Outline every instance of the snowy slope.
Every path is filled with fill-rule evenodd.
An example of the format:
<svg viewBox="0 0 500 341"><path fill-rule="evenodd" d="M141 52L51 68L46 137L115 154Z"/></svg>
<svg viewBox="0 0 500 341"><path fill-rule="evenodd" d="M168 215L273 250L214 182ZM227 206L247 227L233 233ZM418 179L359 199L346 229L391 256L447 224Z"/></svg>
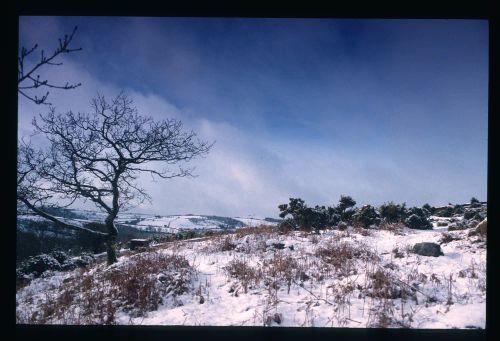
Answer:
<svg viewBox="0 0 500 341"><path fill-rule="evenodd" d="M169 243L157 247L151 254L168 254L184 256L197 274L191 278L189 290L175 298L175 305L171 299L165 299L158 309L136 317L121 309L116 312L115 323L123 324L165 325L270 326L359 327L462 328L484 328L486 315L486 255L485 240L476 235L469 237L469 230L447 232L456 239L440 244L445 256L424 258L409 251L416 242L441 242L445 233L438 230L425 231L404 229L395 231L375 230L354 230L350 228L346 231L330 230L318 235L295 232L283 235L268 231L251 234L239 233L202 239ZM57 273L52 276L35 280L16 294L18 323L31 311L40 309L48 293L60 295L63 279L78 275L74 273ZM354 251L353 257L344 259L339 263L331 263L328 257L339 257L340 250L323 258L322 250L341 249ZM249 268L244 278L227 270L234 262ZM397 291L394 297L379 297L376 293L385 292L384 285ZM76 323L67 317L48 319L46 323ZM121 256L119 264L128 264L135 256ZM90 271L104 272L111 271L103 264ZM255 275L256 279L249 282L245 291L245 280ZM157 219L151 222L166 223L174 221ZM179 218L178 227L188 223ZM221 247L229 243L233 246L229 249Z"/></svg>

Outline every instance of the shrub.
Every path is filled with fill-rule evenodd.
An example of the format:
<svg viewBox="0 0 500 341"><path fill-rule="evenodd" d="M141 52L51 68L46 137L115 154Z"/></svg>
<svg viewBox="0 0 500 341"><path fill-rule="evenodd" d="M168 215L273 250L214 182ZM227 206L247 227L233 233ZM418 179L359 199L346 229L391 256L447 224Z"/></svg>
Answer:
<svg viewBox="0 0 500 341"><path fill-rule="evenodd" d="M427 210L424 208L414 207L412 207L407 210L407 217L408 217L414 214L420 217L424 217L426 218L430 217L431 213Z"/></svg>
<svg viewBox="0 0 500 341"><path fill-rule="evenodd" d="M434 214L436 212L436 208L432 206L431 206L427 203L423 205L422 208L428 211L432 214Z"/></svg>
<svg viewBox="0 0 500 341"><path fill-rule="evenodd" d="M156 310L166 298L175 297L189 290L194 270L183 256L154 253L147 254L143 253L132 257L127 262L119 263L111 268L97 268L91 272L83 270L77 275L72 277L54 290L47 292L46 299L40 302L30 315L25 316L22 309L16 310L16 319L18 323L28 323L41 324L54 323L75 324L114 324L116 315L119 310L127 311L133 316L143 316L149 311ZM24 301L20 301L19 305L29 304L33 297L28 295Z"/></svg>
<svg viewBox="0 0 500 341"><path fill-rule="evenodd" d="M296 260L290 256L285 256L280 253L275 253L272 259L267 260L263 262L263 268L266 279L265 284L273 286L277 289L281 283L286 284L289 294L292 282L301 277L305 278L309 276L306 276L304 271Z"/></svg>
<svg viewBox="0 0 500 341"><path fill-rule="evenodd" d="M353 217L354 221L361 224L363 227L367 228L372 225L377 225L381 222L379 215L376 211L375 208L370 205L365 205L354 214Z"/></svg>
<svg viewBox="0 0 500 341"><path fill-rule="evenodd" d="M278 206L279 210L281 211L279 215L282 219L288 216L292 216L280 224L280 229L285 229L289 227L304 229L322 229L328 226L333 226L338 222L339 218L334 209L330 207L320 206L316 206L313 208L307 206L301 198L290 198L289 204L282 204Z"/></svg>
<svg viewBox="0 0 500 341"><path fill-rule="evenodd" d="M476 211L472 210L466 210L464 213L464 219L470 219L474 218L477 213Z"/></svg>
<svg viewBox="0 0 500 341"><path fill-rule="evenodd" d="M453 214L463 214L465 211L465 209L460 205L455 205L453 208Z"/></svg>
<svg viewBox="0 0 500 341"><path fill-rule="evenodd" d="M480 203L478 199L474 197L473 196L470 200L470 204L476 204Z"/></svg>
<svg viewBox="0 0 500 341"><path fill-rule="evenodd" d="M339 202L338 208L341 212L345 212L348 209L355 206L356 204L356 202L352 197L348 196L341 195Z"/></svg>
<svg viewBox="0 0 500 341"><path fill-rule="evenodd" d="M357 273L356 260L369 261L378 260L378 256L374 252L364 245L356 245L346 242L334 242L316 250L315 255L325 263L333 267L336 273L346 276Z"/></svg>
<svg viewBox="0 0 500 341"><path fill-rule="evenodd" d="M387 222L392 223L403 221L406 217L406 213L405 202L401 205L397 204L394 204L391 200L391 202L381 205L379 209L380 215L381 217L387 221Z"/></svg>
<svg viewBox="0 0 500 341"><path fill-rule="evenodd" d="M353 197L341 195L338 206L337 205L336 210L340 216L340 220L346 222L351 222L354 211L352 208L356 205L356 201L352 198Z"/></svg>
<svg viewBox="0 0 500 341"><path fill-rule="evenodd" d="M229 264L223 268L229 276L238 279L243 287L246 294L250 286L254 285L258 285L260 281L261 277L261 273L254 268L248 265L246 261L238 259L234 259L228 263Z"/></svg>
<svg viewBox="0 0 500 341"><path fill-rule="evenodd" d="M415 229L419 229L423 230L428 229L432 229L432 225L428 219L424 216L420 216L416 214L412 214L405 220L405 224L410 228Z"/></svg>
<svg viewBox="0 0 500 341"><path fill-rule="evenodd" d="M342 222L338 223L337 228L340 230L346 230L348 226L346 222L340 221Z"/></svg>
<svg viewBox="0 0 500 341"><path fill-rule="evenodd" d="M436 215L442 217L452 217L454 212L453 213L453 208L452 206L448 206L444 208L436 211L435 214Z"/></svg>

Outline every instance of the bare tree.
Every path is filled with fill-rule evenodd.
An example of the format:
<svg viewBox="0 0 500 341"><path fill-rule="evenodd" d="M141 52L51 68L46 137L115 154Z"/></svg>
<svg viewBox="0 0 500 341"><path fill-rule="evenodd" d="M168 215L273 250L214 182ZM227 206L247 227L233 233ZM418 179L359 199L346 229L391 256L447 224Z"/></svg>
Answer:
<svg viewBox="0 0 500 341"><path fill-rule="evenodd" d="M92 113L76 113L56 114L53 107L47 115L41 115L39 120L34 119L35 131L48 139L50 147L45 150L36 151L25 144L20 150L20 162L18 174L18 200L36 213L49 219L64 227L75 228L75 226L66 226L58 219L47 215L37 204L50 198L72 202L80 198L91 201L106 214L105 224L108 265L117 261L114 245L118 231L114 223L118 213L150 198L138 181L140 174L148 173L152 176L167 179L177 177L193 176L193 168L183 168L184 164L197 157L206 155L214 144L198 140L194 131L184 131L181 121L173 119L159 121L139 115L131 100L123 93L108 102L104 96L99 95L91 101Z"/></svg>
<svg viewBox="0 0 500 341"><path fill-rule="evenodd" d="M59 45L50 55L46 55L42 48L39 59L28 67L28 60L33 53L38 49L38 43L28 49L23 46L19 51L18 60L18 93L37 104L45 104L49 105L52 103L46 102L50 91L48 91L40 97L29 93L36 89L43 88L48 88L68 90L76 88L82 84L78 83L71 84L67 82L63 85L58 85L53 83L46 79L40 78L39 72L42 67L47 66L57 66L62 65L62 62L56 62L57 57L63 54L68 54L82 49L80 48L69 48L78 27L75 27L70 35L65 35L63 39L59 39Z"/></svg>
<svg viewBox="0 0 500 341"><path fill-rule="evenodd" d="M38 170L45 160L43 154L37 153L31 145L22 139L18 143L17 174L17 184L18 214L23 214L28 212L32 212L49 220L59 226L79 231L105 236L107 234L78 225L66 222L46 212L45 208L50 207L58 207L50 200L53 196L48 189L42 178L40 178ZM59 66L64 63L55 61L61 55L81 50L81 48L69 48L78 27L74 27L73 31L69 36L65 34L64 39L59 39L59 45L48 57L42 49L38 60L28 61L38 48L38 43L29 49L21 47L18 58L18 93L37 104L44 104L48 105L52 104L46 101L50 91L39 97L35 94L28 94L39 88L47 88L69 90L79 87L81 83L73 84L57 85L46 79L41 79L38 73L44 66Z"/></svg>

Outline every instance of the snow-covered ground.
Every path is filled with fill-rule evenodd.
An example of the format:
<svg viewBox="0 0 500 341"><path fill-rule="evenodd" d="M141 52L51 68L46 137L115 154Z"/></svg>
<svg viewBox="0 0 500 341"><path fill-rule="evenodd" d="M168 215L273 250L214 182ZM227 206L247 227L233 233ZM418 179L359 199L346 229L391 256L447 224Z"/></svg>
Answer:
<svg viewBox="0 0 500 341"><path fill-rule="evenodd" d="M136 317L118 308L113 321L118 324L167 325L259 326L372 327L449 328L484 328L486 319L486 242L479 236L468 236L469 230L445 232L455 240L441 243L445 233L435 222L436 230L367 230L323 231L321 235L293 232L283 235L269 231L249 234L241 233L203 238L196 241L178 241L158 246L149 253L184 256L196 273L189 279L189 290L172 298L171 293L157 309ZM63 281L79 275L77 271L66 273L57 273L34 280L16 293L18 323L26 323L35 311L39 311L48 297L58 297L65 291ZM417 242L439 242L445 256L433 257L418 256L409 250ZM52 318L48 317L44 323L78 323L70 319ZM104 273L111 270L101 263L89 272ZM136 256L121 256L119 263L111 268L126 264ZM156 219L148 223L167 224L173 220ZM184 226L179 217L178 226Z"/></svg>

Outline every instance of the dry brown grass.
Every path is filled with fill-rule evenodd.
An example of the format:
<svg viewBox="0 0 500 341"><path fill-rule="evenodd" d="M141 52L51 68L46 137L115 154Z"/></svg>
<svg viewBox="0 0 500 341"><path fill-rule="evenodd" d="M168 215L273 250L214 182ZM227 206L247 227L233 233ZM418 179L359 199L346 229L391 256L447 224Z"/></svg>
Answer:
<svg viewBox="0 0 500 341"><path fill-rule="evenodd" d="M74 277L66 281L58 288L47 293L45 299L32 313L25 316L17 313L17 323L44 324L60 323L69 324L114 324L117 311L121 310L129 312L131 316L143 316L149 311L156 310L167 295L176 296L188 291L193 269L185 258L181 256L152 253L150 254L138 254L125 263L119 264L110 268L100 266L91 271L82 271Z"/></svg>
<svg viewBox="0 0 500 341"><path fill-rule="evenodd" d="M346 276L357 273L356 260L366 261L373 261L379 259L378 255L373 251L369 249L366 245L356 245L342 241L340 242L336 241L324 247L318 248L314 254L325 263L333 267L336 272L341 275Z"/></svg>
<svg viewBox="0 0 500 341"><path fill-rule="evenodd" d="M276 233L276 229L274 226L270 225L258 225L260 226L252 227L248 227L240 228L236 230L236 234L237 238L241 238L247 235L271 234Z"/></svg>
<svg viewBox="0 0 500 341"><path fill-rule="evenodd" d="M244 293L248 293L248 288L254 286L258 286L262 277L262 273L260 269L256 269L253 267L249 266L246 260L239 259L235 259L227 263L229 264L223 268L230 277L238 279L244 289ZM234 295L237 296L237 291Z"/></svg>
<svg viewBox="0 0 500 341"><path fill-rule="evenodd" d="M382 230L386 230L392 232L396 234L400 234L403 230L405 227L404 223L400 222L391 223L384 221L378 226L378 229Z"/></svg>

